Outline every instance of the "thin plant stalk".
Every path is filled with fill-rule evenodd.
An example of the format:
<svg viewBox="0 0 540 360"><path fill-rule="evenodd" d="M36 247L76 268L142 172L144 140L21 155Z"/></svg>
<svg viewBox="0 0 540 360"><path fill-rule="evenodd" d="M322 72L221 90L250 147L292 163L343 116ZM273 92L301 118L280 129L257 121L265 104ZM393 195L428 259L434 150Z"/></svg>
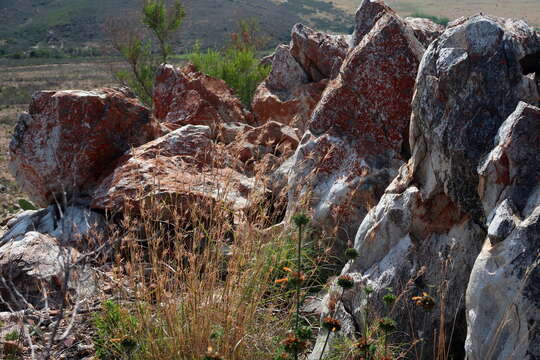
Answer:
<svg viewBox="0 0 540 360"><path fill-rule="evenodd" d="M301 279L301 257L302 235L302 229L303 225L299 223L298 230L298 238L297 261L297 276ZM296 286L296 311L295 330L295 334L297 334L299 329L300 307L301 306L300 299L300 281L297 281ZM298 352L296 349L295 354L295 360L299 359L298 358Z"/></svg>
<svg viewBox="0 0 540 360"><path fill-rule="evenodd" d="M328 343L328 342L330 335L330 333L332 332L328 331L326 336L324 344L322 349L321 354L319 358L319 360L321 360L324 355L325 350Z"/></svg>

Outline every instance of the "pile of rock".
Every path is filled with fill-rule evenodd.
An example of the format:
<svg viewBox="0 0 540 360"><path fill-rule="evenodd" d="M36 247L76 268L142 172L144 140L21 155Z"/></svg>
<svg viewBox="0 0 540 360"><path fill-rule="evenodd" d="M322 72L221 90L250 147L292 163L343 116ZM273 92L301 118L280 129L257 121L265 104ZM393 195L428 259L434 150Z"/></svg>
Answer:
<svg viewBox="0 0 540 360"><path fill-rule="evenodd" d="M22 213L10 221L0 243L0 274L13 283L25 282L24 292L40 307L35 284L49 283L52 290L63 278L52 258L77 257L79 246L97 233L106 236L107 215L141 211L149 198L157 198L177 207L188 207L200 201L221 202L240 215L263 201L271 201L275 212L285 212L285 223L296 211L309 211L316 234L336 240L330 245L336 252L353 245L362 255L341 271L354 277L356 286L347 292L338 314L345 332L356 332L363 328L366 284L374 289L373 297L381 297L388 287L411 296L437 288L438 299L445 299L430 313L401 303L395 314L400 329L422 332L425 358L430 358L437 331L453 333L448 346L457 358L481 359L540 358L540 285L540 147L540 36L523 22L480 15L458 19L445 28L426 19L402 18L380 0L364 0L358 10L352 36L328 35L299 24L293 28L291 44L278 46L273 55L263 60L273 66L269 77L257 88L250 110L245 109L225 82L199 73L190 64L182 69L163 65L156 76L153 113L122 89L44 92L34 95L28 114L21 115L10 148L12 172L32 200L45 209ZM319 359L325 339L320 337L310 358ZM90 281L91 269L81 268L78 278Z"/></svg>

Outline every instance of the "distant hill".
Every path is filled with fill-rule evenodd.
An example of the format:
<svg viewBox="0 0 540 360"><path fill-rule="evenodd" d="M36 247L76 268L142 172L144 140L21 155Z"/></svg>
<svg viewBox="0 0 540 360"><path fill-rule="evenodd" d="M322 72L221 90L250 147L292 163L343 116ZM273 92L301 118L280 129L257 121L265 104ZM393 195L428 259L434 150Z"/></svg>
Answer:
<svg viewBox="0 0 540 360"><path fill-rule="evenodd" d="M108 17L125 16L134 15L140 7L141 0L0 0L0 48L5 53L27 50L32 47L99 47L104 43L103 24ZM353 13L335 5L331 1L321 0L183 0L187 13L186 20L176 42L179 50L191 48L196 40L200 40L203 47L211 46L218 47L222 46L239 20L247 18L257 18L264 33L271 37L271 45L289 40L291 26L298 22L326 31L340 33L349 33L353 23Z"/></svg>

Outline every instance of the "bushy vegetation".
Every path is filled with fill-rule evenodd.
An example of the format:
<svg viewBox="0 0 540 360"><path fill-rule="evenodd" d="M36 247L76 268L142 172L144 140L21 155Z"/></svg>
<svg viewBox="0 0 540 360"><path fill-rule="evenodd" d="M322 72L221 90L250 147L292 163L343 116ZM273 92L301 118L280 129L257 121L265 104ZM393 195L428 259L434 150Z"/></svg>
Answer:
<svg viewBox="0 0 540 360"><path fill-rule="evenodd" d="M261 65L255 53L252 49L241 49L231 48L221 51L210 49L206 51L202 51L197 47L189 57L189 61L193 63L198 70L210 76L222 79L233 89L246 107L250 106L252 98L256 88L268 75L271 69L270 67Z"/></svg>
<svg viewBox="0 0 540 360"><path fill-rule="evenodd" d="M412 17L421 18L425 18L431 20L436 23L445 26L450 22L449 18L445 17L439 17L434 15L430 15L422 12L421 11L417 11L410 15Z"/></svg>
<svg viewBox="0 0 540 360"><path fill-rule="evenodd" d="M180 27L185 16L185 10L178 0L168 7L165 0L145 0L141 12L141 17L137 19L123 19L119 18L109 19L106 27L110 37L112 45L128 65L127 69L120 70L116 73L117 79L132 90L142 102L148 105L152 105L152 91L154 78L157 67L162 63L166 63L171 52L171 46L169 42L172 36ZM141 30L141 24L145 26Z"/></svg>
<svg viewBox="0 0 540 360"><path fill-rule="evenodd" d="M193 63L198 70L210 76L222 79L233 89L246 107L250 106L252 98L256 88L268 75L271 69L270 66L261 65L256 55L258 51L265 48L268 43L269 39L260 33L260 29L258 23L255 19L247 19L239 22L237 31L231 34L229 43L224 50L219 50L209 49L206 51L201 51L200 45L196 45L195 49L188 57L189 61Z"/></svg>

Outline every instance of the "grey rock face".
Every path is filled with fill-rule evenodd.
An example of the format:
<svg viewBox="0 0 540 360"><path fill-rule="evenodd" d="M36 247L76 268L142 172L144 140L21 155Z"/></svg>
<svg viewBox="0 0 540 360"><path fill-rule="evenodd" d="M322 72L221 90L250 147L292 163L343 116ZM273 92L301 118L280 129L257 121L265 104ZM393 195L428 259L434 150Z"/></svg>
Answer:
<svg viewBox="0 0 540 360"><path fill-rule="evenodd" d="M272 58L272 69L266 81L268 87L274 90L283 92L287 94L292 93L299 85L308 83L309 79L308 75L301 66L291 54L289 46L283 45L278 45Z"/></svg>
<svg viewBox="0 0 540 360"><path fill-rule="evenodd" d="M497 307L486 308L482 315L472 314L488 296L497 305L503 286L493 287L482 278L478 257L490 226L489 233L504 247L511 235L519 233L522 239L530 239L533 244L535 236L523 229L523 222L517 222L513 210L537 214L538 192L529 184L539 182L536 165L512 168L512 174L527 173L524 177L512 177L518 185L510 190L492 180L481 180L489 174L500 174L500 164L481 165L480 178L476 169L493 148L495 142L501 142L508 125L501 125L521 101L538 104L538 90L522 61L540 52L540 39L524 22L481 16L474 16L454 23L429 46L420 64L412 110L410 133L411 159L404 165L377 205L364 219L356 235L355 246L362 255L343 271L370 284L375 290L373 297L379 300L390 286L397 293L405 292L407 297L427 292L435 298L436 305L432 313L409 305L405 299L394 312L399 329L424 340L417 348L427 359L431 359L436 333L453 334L450 349L456 358L463 358L467 327L465 323L465 295L473 264L480 280L472 282L477 290L485 286L487 296L475 297L469 284L467 303L469 325L481 332L486 328L489 316ZM355 292L345 300L346 315L362 329L362 316L365 300L362 292ZM531 252L513 250L522 265L507 267L506 274L513 271L525 278L525 269L533 263ZM513 156L523 165L523 158L538 157L538 150L523 150L527 145L517 146ZM473 354L486 339L469 335L467 354ZM517 195L495 212L498 203L505 198L505 191ZM529 215L527 228L538 233L534 216ZM532 272L527 292L534 293L533 281L539 278ZM474 326L474 318L486 320ZM527 328L527 322L522 322L521 332ZM504 293L505 301L512 297L509 293ZM384 315L384 305L377 309ZM478 355L473 359L486 359Z"/></svg>
<svg viewBox="0 0 540 360"><path fill-rule="evenodd" d="M466 347L468 359L536 359L540 357L540 181L540 109L521 102L514 112L503 124L498 133L497 144L479 168L480 180L479 194L488 217L488 237L474 265L467 290L467 313L468 333Z"/></svg>
<svg viewBox="0 0 540 360"><path fill-rule="evenodd" d="M66 278L66 267L70 266L70 272L67 292L77 291L81 295L93 293L94 289L92 272L85 268L72 266L76 261L79 255L78 251L71 247L61 246L55 238L35 232L28 232L22 239L9 242L0 248L0 293L5 301L1 306L3 310L11 311L26 308L29 304L35 307L44 307L46 300L51 307L60 304L63 285Z"/></svg>
<svg viewBox="0 0 540 360"><path fill-rule="evenodd" d="M47 208L33 211L25 211L12 219L7 223L8 230L0 239L0 247L8 242L20 240L29 232L36 231L42 234L53 236L61 240L66 243L72 243L87 240L90 235L102 235L106 228L106 222L104 216L85 207L77 206L69 206L64 211L60 211L56 205L52 205Z"/></svg>
<svg viewBox="0 0 540 360"><path fill-rule="evenodd" d="M292 37L290 49L291 53L309 76L311 80L317 82L321 80L334 77L337 73L341 65L347 54L349 47L348 45L349 37L344 35L331 35L315 31L301 24L297 24L292 28L291 39Z"/></svg>
<svg viewBox="0 0 540 360"><path fill-rule="evenodd" d="M414 99L410 141L417 154L416 159L423 158L422 162L415 161L414 180L422 185L422 195L427 198L442 191L463 211L471 214L477 220L481 222L484 215L477 192L478 178L476 168L482 156L492 147L494 139L501 124L514 110L520 100L536 105L539 100L538 92L530 77L524 76L520 61L527 56L540 51L540 40L531 28L521 21L504 20L485 16L476 16L453 25L436 41L425 55L420 69L416 87L417 93ZM437 179L426 178L423 174L436 173Z"/></svg>

